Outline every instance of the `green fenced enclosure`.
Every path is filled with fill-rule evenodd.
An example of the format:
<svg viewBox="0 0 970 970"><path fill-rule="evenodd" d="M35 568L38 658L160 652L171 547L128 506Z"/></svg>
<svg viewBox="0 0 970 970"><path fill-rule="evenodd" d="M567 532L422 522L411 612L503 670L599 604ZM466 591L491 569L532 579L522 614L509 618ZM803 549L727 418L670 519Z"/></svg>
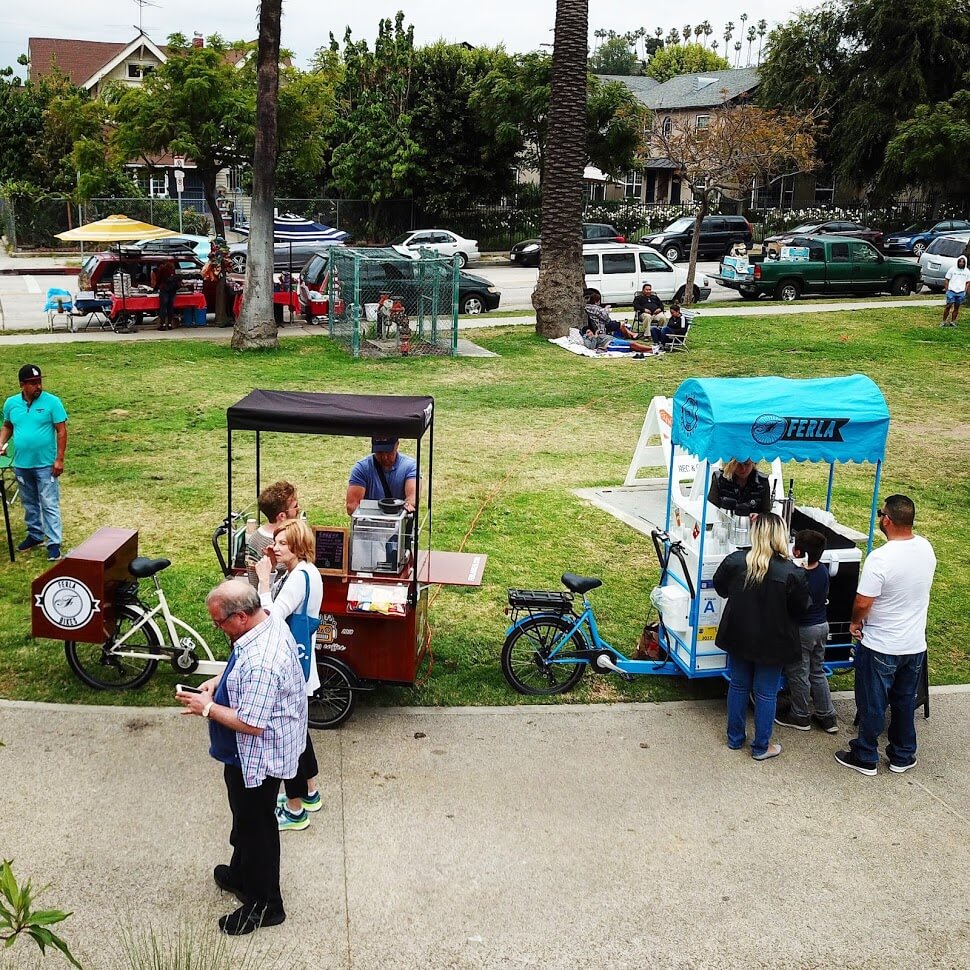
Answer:
<svg viewBox="0 0 970 970"><path fill-rule="evenodd" d="M331 247L329 255L325 289L329 300L328 321L330 337L346 346L353 356L453 355L457 353L460 265L458 256L447 258L423 252L417 260L390 248Z"/></svg>

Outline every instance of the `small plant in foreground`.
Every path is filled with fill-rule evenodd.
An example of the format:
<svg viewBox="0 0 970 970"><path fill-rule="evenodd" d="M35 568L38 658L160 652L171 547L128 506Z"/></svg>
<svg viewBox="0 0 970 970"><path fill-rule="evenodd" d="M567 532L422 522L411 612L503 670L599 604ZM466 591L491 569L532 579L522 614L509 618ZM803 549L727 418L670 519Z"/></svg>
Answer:
<svg viewBox="0 0 970 970"><path fill-rule="evenodd" d="M22 934L32 938L44 954L49 945L61 951L71 964L82 970L81 965L72 955L66 943L48 928L68 918L72 914L56 910L32 910L33 892L29 879L21 887L17 882L12 869L12 861L4 860L0 866L0 939L6 948L11 947Z"/></svg>
<svg viewBox="0 0 970 970"><path fill-rule="evenodd" d="M119 964L125 970L277 970L283 966L292 967L285 952L271 959L254 951L254 938L250 937L243 946L218 932L214 926L182 920L176 928L160 931L153 926L134 928L130 925L121 930Z"/></svg>

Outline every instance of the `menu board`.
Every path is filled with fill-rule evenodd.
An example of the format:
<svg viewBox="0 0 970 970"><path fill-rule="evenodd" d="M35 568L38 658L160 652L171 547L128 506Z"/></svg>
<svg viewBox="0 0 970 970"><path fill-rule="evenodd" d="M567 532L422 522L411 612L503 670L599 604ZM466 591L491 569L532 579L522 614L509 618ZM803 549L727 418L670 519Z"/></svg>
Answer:
<svg viewBox="0 0 970 970"><path fill-rule="evenodd" d="M321 574L345 576L348 571L348 529L343 527L314 526L314 563Z"/></svg>

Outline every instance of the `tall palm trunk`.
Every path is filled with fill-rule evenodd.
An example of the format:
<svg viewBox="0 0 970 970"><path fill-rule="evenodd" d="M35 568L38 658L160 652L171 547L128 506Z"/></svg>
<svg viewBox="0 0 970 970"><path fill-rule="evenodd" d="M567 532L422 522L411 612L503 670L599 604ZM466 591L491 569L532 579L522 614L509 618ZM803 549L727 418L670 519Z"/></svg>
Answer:
<svg viewBox="0 0 970 970"><path fill-rule="evenodd" d="M537 315L536 331L539 335L552 338L566 335L570 327L580 327L584 319L582 294L584 282L581 240L583 205L583 177L586 157L588 0L557 0L550 101L542 180L541 236L542 242L541 267L532 300Z"/></svg>
<svg viewBox="0 0 970 970"><path fill-rule="evenodd" d="M247 261L247 269L242 308L232 339L233 349L274 348L278 346L277 326L274 319L273 296L273 209L278 141L277 105L278 101L282 0L263 0L259 9L259 32L257 48L257 80L256 129L253 166L253 183Z"/></svg>

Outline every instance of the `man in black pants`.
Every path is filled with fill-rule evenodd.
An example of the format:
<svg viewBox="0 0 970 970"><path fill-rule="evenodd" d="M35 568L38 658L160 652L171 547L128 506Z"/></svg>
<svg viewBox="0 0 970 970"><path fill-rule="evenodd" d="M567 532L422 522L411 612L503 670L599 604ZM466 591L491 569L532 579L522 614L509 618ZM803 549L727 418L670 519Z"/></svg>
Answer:
<svg viewBox="0 0 970 970"><path fill-rule="evenodd" d="M233 579L220 584L207 596L206 605L213 623L232 640L233 650L224 673L202 684L200 693L177 692L177 698L185 707L184 713L198 715L209 720L211 756L224 765L224 776L232 819L230 842L234 851L229 865L216 865L213 875L218 887L235 895L243 905L218 921L221 931L229 935L244 935L262 926L278 925L286 919L280 888L280 844L276 810L280 780L294 777L307 736L307 702L305 682L295 643L287 626L262 610L257 592L245 580Z"/></svg>

